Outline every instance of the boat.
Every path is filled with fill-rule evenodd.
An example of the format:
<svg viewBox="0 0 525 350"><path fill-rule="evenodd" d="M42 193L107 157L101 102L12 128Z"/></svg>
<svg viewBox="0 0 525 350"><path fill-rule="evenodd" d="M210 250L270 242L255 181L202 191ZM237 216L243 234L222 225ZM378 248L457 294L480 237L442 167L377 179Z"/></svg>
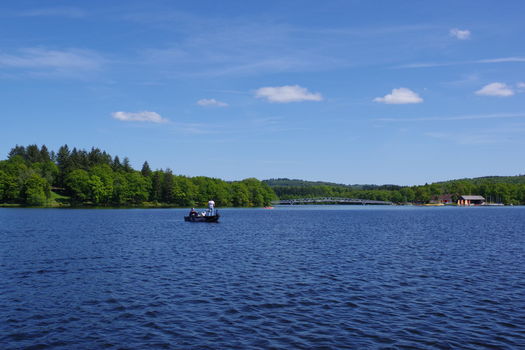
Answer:
<svg viewBox="0 0 525 350"><path fill-rule="evenodd" d="M208 209L200 213L196 211L192 208L188 216L185 216L184 219L187 222L218 222L220 215L215 207L215 203L212 199L208 203Z"/></svg>
<svg viewBox="0 0 525 350"><path fill-rule="evenodd" d="M220 216L218 212L214 215L203 215L199 214L195 215L189 215L184 217L184 220L188 222L218 222Z"/></svg>

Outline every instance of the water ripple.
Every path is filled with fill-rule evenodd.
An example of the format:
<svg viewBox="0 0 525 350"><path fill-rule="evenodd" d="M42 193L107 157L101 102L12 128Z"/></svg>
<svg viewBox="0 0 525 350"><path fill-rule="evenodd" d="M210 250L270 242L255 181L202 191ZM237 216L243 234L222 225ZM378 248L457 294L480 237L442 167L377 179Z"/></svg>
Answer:
<svg viewBox="0 0 525 350"><path fill-rule="evenodd" d="M182 221L183 210L44 210L0 209L0 320L0 344L2 349L142 349L146 348L251 349L269 348L320 349L390 348L405 349L516 349L525 347L525 263L524 208L365 208L335 209L223 210L223 221L217 225L189 225Z"/></svg>

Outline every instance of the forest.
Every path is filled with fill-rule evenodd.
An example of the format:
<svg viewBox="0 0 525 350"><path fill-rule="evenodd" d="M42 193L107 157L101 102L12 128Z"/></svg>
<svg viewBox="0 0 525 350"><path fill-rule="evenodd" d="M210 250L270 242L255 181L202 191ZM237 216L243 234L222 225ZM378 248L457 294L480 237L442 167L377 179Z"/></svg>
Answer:
<svg viewBox="0 0 525 350"><path fill-rule="evenodd" d="M140 171L132 168L127 157L121 159L95 147L89 150L70 148L66 145L60 147L57 152L51 151L44 145L40 147L36 145L17 146L11 149L6 160L0 161L0 206L32 206L71 207L90 206L113 207L192 207L204 206L212 198L219 207L258 207L270 205L273 200L282 199L324 197L341 197L389 201L399 204L413 203L418 204L428 203L440 195L449 194L455 199L462 195L482 195L488 202L518 205L525 204L525 175L505 177L496 176L454 180L416 186L376 185L348 185L317 181L318 182L283 178L260 181L254 178L228 182L220 179L201 176L193 177L175 175L171 169L152 170L146 160Z"/></svg>
<svg viewBox="0 0 525 350"><path fill-rule="evenodd" d="M311 182L302 180L276 179L264 180L263 182L270 186L280 199L324 197L340 197L379 200L402 204L407 203L422 204L429 203L440 195L450 194L455 201L462 195L482 195L489 203L502 203L508 205L519 205L525 204L525 175L504 177L500 176L484 177L469 179L462 179L415 186L379 185L346 185L324 182Z"/></svg>
<svg viewBox="0 0 525 350"><path fill-rule="evenodd" d="M160 206L189 207L205 206L210 199L214 200L219 207L257 207L267 205L275 198L274 192L265 184L253 177L239 181L227 182L219 179L200 176L194 177L175 175L171 169L152 170L146 160L140 171L133 169L128 158L113 157L104 151L93 147L90 151L75 148L71 149L66 145L60 147L57 152L51 151L45 146L30 145L26 147L17 145L10 151L6 160L0 161L0 203L5 206L13 205L36 206L96 206L119 207L133 206L152 207Z"/></svg>

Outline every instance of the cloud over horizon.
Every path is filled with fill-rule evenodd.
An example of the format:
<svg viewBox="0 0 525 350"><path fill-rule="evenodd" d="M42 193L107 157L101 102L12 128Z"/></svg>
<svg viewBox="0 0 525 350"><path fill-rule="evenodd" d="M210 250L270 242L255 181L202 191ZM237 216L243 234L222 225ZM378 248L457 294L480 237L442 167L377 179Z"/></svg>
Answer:
<svg viewBox="0 0 525 350"><path fill-rule="evenodd" d="M142 122L161 123L165 123L169 121L169 120L162 117L156 112L149 111L131 112L118 111L111 114L113 118L121 121L132 122Z"/></svg>
<svg viewBox="0 0 525 350"><path fill-rule="evenodd" d="M197 104L201 106L208 107L214 107L212 106L219 107L227 107L228 105L227 103L220 101L217 100L212 98L213 99L201 99L197 101Z"/></svg>
<svg viewBox="0 0 525 350"><path fill-rule="evenodd" d="M383 97L378 97L374 98L374 102L389 104L413 104L422 103L423 99L415 92L407 88L400 87L402 88L393 89L391 93L386 95Z"/></svg>
<svg viewBox="0 0 525 350"><path fill-rule="evenodd" d="M261 98L265 99L270 102L277 103L302 102L303 101L321 101L324 99L320 93L311 93L305 88L298 85L286 85L288 86L274 87L263 87L256 90L255 95L257 98Z"/></svg>
<svg viewBox="0 0 525 350"><path fill-rule="evenodd" d="M507 84L499 82L495 82L486 85L479 90L475 92L475 94L480 95L491 96L506 97L514 95L514 92Z"/></svg>

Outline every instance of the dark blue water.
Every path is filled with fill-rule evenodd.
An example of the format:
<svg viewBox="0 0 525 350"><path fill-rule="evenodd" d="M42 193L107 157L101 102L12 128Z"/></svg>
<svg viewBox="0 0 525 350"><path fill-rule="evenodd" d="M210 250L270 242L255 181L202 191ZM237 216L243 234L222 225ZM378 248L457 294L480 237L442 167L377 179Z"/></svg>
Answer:
<svg viewBox="0 0 525 350"><path fill-rule="evenodd" d="M91 349L114 348L132 349L169 348L182 349L283 348L288 349L333 348L516 349L525 347L525 208L403 208L355 207L309 208L268 210L222 210L222 223L214 224L183 222L183 210L92 210L0 209L0 349Z"/></svg>

